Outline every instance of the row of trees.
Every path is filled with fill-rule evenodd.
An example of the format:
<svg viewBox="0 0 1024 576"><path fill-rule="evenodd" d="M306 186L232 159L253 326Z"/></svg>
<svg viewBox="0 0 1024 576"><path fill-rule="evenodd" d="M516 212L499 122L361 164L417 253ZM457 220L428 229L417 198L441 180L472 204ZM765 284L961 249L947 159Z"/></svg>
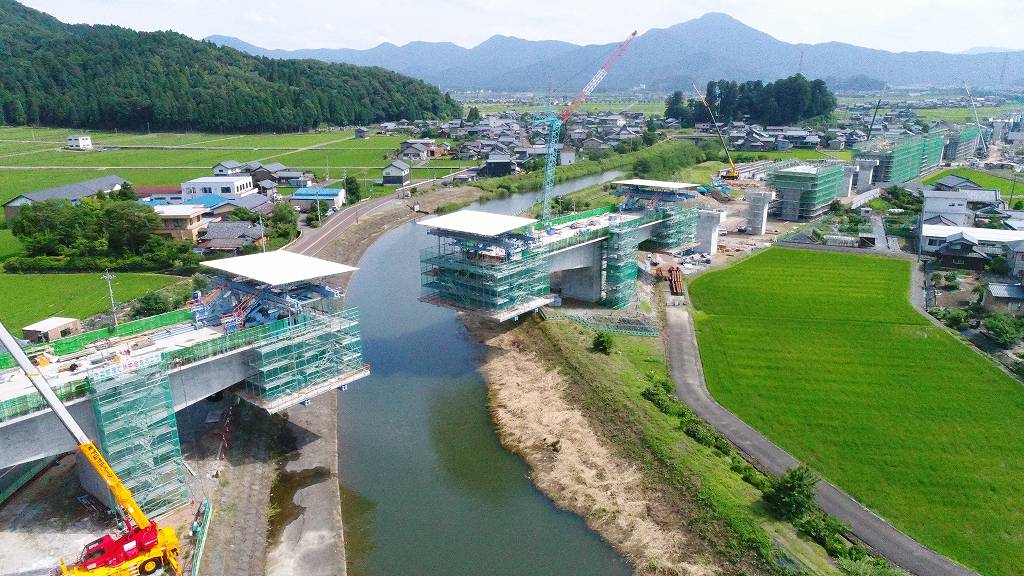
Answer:
<svg viewBox="0 0 1024 576"><path fill-rule="evenodd" d="M822 79L808 80L800 74L765 84L761 81L749 81L741 83L725 80L707 82L705 97L718 122L726 122L748 118L754 122L766 125L790 124L829 114L835 109L838 101ZM695 123L710 122L711 117L704 105L699 99L687 99L682 91L676 91L666 101L665 117L678 119L684 127L692 127Z"/></svg>
<svg viewBox="0 0 1024 576"><path fill-rule="evenodd" d="M139 32L112 26L66 25L47 15L15 3L7 7L0 9L0 42L4 56L0 61L0 123L127 129L227 131L245 132L306 130L322 124L342 125L367 124L386 120L460 117L461 105L429 84L379 68L369 68L307 60L284 60L256 57L170 32Z"/></svg>

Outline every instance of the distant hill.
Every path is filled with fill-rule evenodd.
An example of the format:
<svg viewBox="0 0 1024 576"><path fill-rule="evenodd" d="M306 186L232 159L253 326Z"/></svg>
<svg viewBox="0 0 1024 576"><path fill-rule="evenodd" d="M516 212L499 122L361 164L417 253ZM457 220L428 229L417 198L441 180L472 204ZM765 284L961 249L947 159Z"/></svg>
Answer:
<svg viewBox="0 0 1024 576"><path fill-rule="evenodd" d="M366 124L378 121L460 116L460 105L428 83L380 68L367 68L315 60L285 60L257 57L171 32L138 32L114 26L70 25L11 0L0 0L0 124L41 124L57 126L132 129L184 129L243 132L304 130L325 123L336 125Z"/></svg>
<svg viewBox="0 0 1024 576"><path fill-rule="evenodd" d="M1001 80L1024 76L1024 51L1007 53L951 54L936 52L890 52L834 42L819 44L791 44L776 39L725 14L713 13L663 29L653 29L639 36L601 86L606 90L622 90L645 84L649 88L667 90L688 87L691 81L760 79L766 81L800 72L809 77L861 80L867 78L894 86L956 86L966 80L973 86L996 86ZM450 43L414 42L401 47L386 43L370 49L266 50L226 36L210 36L211 42L274 58L315 58L327 61L379 66L423 79L444 89L547 90L552 77L560 91L571 92L585 83L612 49L613 44L580 46L559 41L531 41L498 35L469 50ZM628 24L624 24L623 37L629 32Z"/></svg>

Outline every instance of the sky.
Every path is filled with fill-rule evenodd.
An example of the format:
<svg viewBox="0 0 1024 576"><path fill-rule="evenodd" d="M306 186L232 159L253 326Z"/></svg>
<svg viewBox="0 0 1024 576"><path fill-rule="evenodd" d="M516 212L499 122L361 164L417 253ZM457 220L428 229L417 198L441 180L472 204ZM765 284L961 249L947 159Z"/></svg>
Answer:
<svg viewBox="0 0 1024 576"><path fill-rule="evenodd" d="M20 0L25 4L70 23L114 24L139 30L174 30L198 39L215 34L234 36L261 47L287 49L312 48L369 48L385 42L401 45L413 41L450 41L469 48L498 33L532 40L553 39L585 44L621 41L630 31L666 27L712 12L722 12L783 41L798 43L842 42L892 51L938 50L953 53L979 46L1024 49L1024 34L1020 34L1021 0L860 0L851 3L828 0L413 0L178 0Z"/></svg>

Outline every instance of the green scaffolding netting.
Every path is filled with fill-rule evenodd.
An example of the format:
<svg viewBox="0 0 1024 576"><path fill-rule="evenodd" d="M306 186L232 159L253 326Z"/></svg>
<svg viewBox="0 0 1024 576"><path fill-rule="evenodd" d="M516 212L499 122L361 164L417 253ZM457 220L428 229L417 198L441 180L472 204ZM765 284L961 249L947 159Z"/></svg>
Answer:
<svg viewBox="0 0 1024 576"><path fill-rule="evenodd" d="M247 380L249 393L264 400L274 400L290 394L297 394L309 387L329 381L333 378L350 375L363 369L362 353L357 310L353 309L330 309L303 313L295 323L267 335L254 347L251 364L256 370L256 374Z"/></svg>
<svg viewBox="0 0 1024 576"><path fill-rule="evenodd" d="M152 516L158 516L188 501L189 497L170 386L167 376L169 368L164 361L153 366L94 383L92 402L99 432L99 445L111 466L145 512Z"/></svg>
<svg viewBox="0 0 1024 576"><path fill-rule="evenodd" d="M114 330L101 329L72 336L53 341L51 344L54 354L63 355L80 351L92 342L106 338L127 336L141 333L164 327L191 321L194 317L188 310L180 309L157 315L119 324Z"/></svg>

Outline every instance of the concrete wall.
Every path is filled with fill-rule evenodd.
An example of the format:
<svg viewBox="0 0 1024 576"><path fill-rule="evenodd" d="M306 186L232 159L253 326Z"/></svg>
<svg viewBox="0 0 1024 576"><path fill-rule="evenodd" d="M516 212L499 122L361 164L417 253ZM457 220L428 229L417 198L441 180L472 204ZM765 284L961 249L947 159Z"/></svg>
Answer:
<svg viewBox="0 0 1024 576"><path fill-rule="evenodd" d="M713 255L717 252L719 231L720 225L724 222L726 214L724 210L698 210L698 221L695 240L698 244L695 251L702 254Z"/></svg>
<svg viewBox="0 0 1024 576"><path fill-rule="evenodd" d="M767 220L769 207L771 202L772 194L770 191L758 191L756 192L748 192L746 196L749 202L748 216L747 223L749 233L756 235L764 234L767 228Z"/></svg>
<svg viewBox="0 0 1024 576"><path fill-rule="evenodd" d="M858 193L865 192L871 189L874 171L880 162L876 159L856 159L857 169L856 189Z"/></svg>

